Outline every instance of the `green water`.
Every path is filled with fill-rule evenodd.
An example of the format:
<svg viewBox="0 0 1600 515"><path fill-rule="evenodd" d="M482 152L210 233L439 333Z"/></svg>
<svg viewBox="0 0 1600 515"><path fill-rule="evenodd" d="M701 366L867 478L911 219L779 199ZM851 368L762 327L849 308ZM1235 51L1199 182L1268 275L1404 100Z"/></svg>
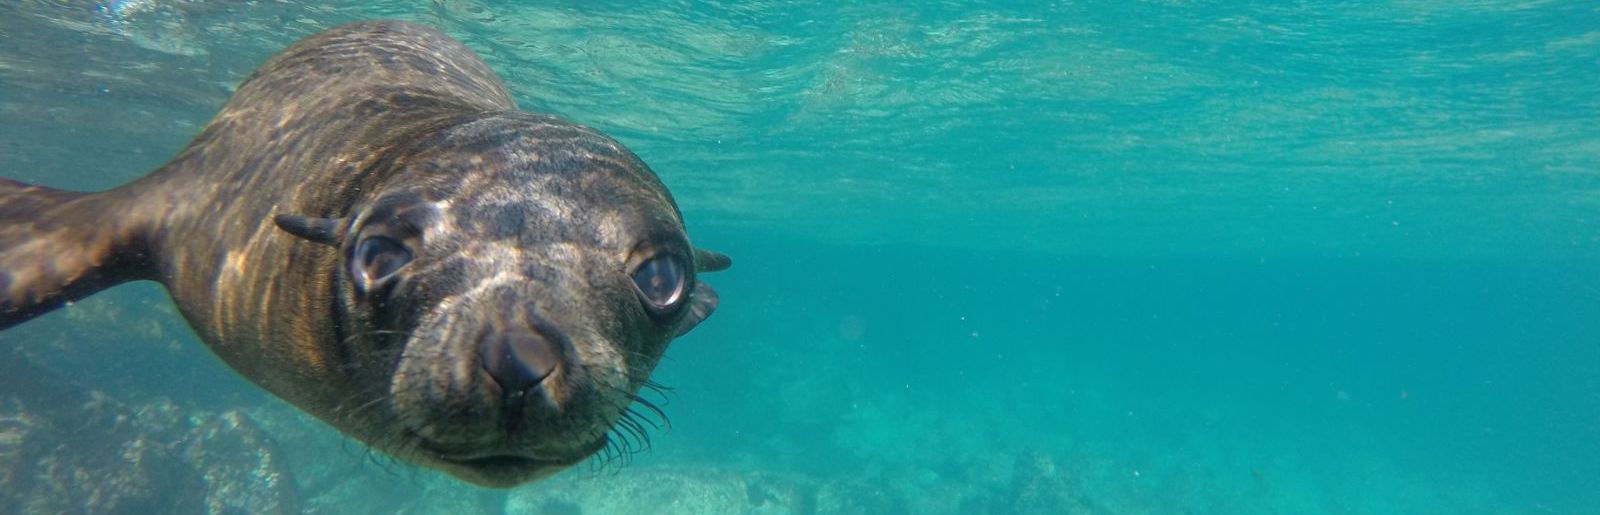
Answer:
<svg viewBox="0 0 1600 515"><path fill-rule="evenodd" d="M133 180L183 147L256 64L294 39L345 21L390 16L437 25L482 53L528 110L554 112L611 133L649 162L676 195L696 244L731 254L736 267L708 279L722 293L722 308L695 333L676 342L655 377L670 387L671 426L628 465L585 468L507 494L484 493L425 472L366 462L360 450L240 380L203 350L153 286L129 286L1 334L0 346L52 348L51 365L132 400L165 397L201 410L244 408L264 420L291 455L307 504L326 513L437 511L419 498L469 497L492 512L663 513L717 505L758 513L801 513L852 504L916 513L1040 512L1026 464L1046 462L1060 513L1594 513L1600 502L1600 6L1584 1L820 3L432 2L10 2L0 12L0 175L60 187L97 190ZM634 499L630 506L540 498L671 478L742 486L743 498ZM788 484L849 498L794 506L761 501Z"/></svg>

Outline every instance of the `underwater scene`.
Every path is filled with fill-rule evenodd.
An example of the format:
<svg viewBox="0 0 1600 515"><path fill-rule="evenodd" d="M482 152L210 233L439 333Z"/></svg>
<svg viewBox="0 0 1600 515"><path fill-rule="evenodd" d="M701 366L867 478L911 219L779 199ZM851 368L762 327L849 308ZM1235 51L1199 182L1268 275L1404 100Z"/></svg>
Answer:
<svg viewBox="0 0 1600 515"><path fill-rule="evenodd" d="M672 192L694 245L730 255L733 267L707 277L721 298L714 316L670 345L641 396L653 405L607 451L550 478L508 489L485 488L397 459L350 438L243 378L204 346L156 282L126 283L0 333L0 513L617 514L1565 514L1600 513L1600 4L1579 0L827 2L412 1L12 0L0 7L0 177L55 188L96 192L134 181L169 160L199 133L256 67L296 40L351 21L399 18L435 27L468 45L500 76L522 110L558 115L611 135L639 156Z"/></svg>

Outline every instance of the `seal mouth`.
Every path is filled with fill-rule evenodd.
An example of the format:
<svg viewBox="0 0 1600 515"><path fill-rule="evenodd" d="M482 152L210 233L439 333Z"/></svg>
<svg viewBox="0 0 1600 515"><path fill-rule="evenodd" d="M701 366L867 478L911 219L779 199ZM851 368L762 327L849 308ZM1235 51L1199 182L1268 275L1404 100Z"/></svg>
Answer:
<svg viewBox="0 0 1600 515"><path fill-rule="evenodd" d="M533 469L555 466L567 466L575 463L582 458L572 459L542 459L510 454L494 455L475 458L461 459L443 457L439 459L453 464L473 469L511 471Z"/></svg>
<svg viewBox="0 0 1600 515"><path fill-rule="evenodd" d="M603 438L590 443L572 454L553 456L533 456L515 453L458 454L445 451L436 448L432 449L435 458L446 463L470 469L499 472L516 472L546 469L553 467L566 467L579 463L604 448L607 443ZM434 447L432 444L425 447Z"/></svg>
<svg viewBox="0 0 1600 515"><path fill-rule="evenodd" d="M483 486L505 488L550 476L575 464L584 458L562 459L546 459L514 454L495 454L470 458L458 458L442 456L435 456L434 466L444 469L456 476Z"/></svg>

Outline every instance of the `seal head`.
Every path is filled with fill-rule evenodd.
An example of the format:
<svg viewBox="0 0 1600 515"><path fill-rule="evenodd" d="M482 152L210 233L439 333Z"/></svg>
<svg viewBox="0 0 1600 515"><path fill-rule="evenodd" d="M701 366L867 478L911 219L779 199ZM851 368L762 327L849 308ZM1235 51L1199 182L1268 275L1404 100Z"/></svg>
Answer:
<svg viewBox="0 0 1600 515"><path fill-rule="evenodd" d="M551 117L517 112L468 117L407 149L393 176L407 178L374 192L347 219L315 219L290 215L277 217L277 224L295 235L339 248L340 265L336 267L347 354L365 398L343 404L352 426L366 429L363 438L394 453L484 485L508 486L543 477L618 443L607 435L631 405L672 338L688 332L716 308L717 294L695 274L726 259L691 248L673 199L646 166L617 142L593 130Z"/></svg>

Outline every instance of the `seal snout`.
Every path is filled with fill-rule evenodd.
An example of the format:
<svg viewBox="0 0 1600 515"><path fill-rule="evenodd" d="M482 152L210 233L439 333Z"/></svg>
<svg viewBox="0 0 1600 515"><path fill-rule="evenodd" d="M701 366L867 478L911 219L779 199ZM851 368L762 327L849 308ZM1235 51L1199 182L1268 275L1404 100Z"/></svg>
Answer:
<svg viewBox="0 0 1600 515"><path fill-rule="evenodd" d="M553 409L557 408L557 399L546 379L557 373L562 366L564 347L570 345L559 332L548 332L518 329L489 332L477 345L481 365L491 379L500 387L504 421L509 431L515 432L523 419L524 410L530 402L540 403L542 408Z"/></svg>

